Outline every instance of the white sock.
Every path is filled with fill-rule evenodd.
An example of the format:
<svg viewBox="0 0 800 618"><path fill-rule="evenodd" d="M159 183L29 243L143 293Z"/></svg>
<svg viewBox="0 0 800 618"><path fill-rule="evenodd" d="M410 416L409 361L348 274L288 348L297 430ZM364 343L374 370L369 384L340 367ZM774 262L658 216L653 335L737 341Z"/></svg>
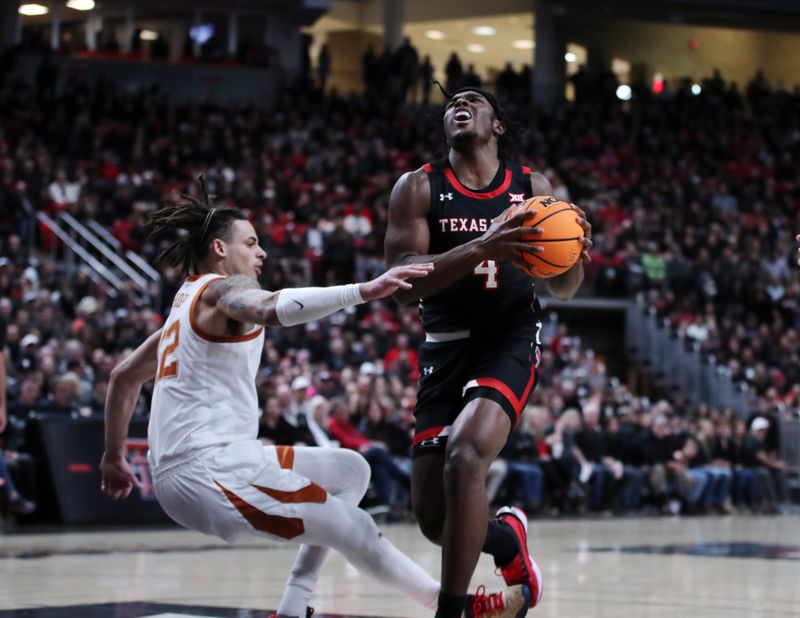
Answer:
<svg viewBox="0 0 800 618"><path fill-rule="evenodd" d="M315 544L325 543L343 554L348 561L361 572L371 575L383 583L401 591L413 600L430 609L437 607L440 585L418 565L400 551L380 533L372 517L362 510L331 495L325 504L314 504L306 507L303 519L307 531L299 538L304 542Z"/></svg>
<svg viewBox="0 0 800 618"><path fill-rule="evenodd" d="M369 466L362 456L353 451L341 449L324 449L308 447L296 447L293 470L324 488L328 493L355 506L360 502L368 486L370 475ZM282 616L294 616L304 618L323 563L330 551L330 547L303 544L300 548L295 562L288 579L277 613Z"/></svg>
<svg viewBox="0 0 800 618"><path fill-rule="evenodd" d="M366 491L370 474L369 464L356 452L339 449L325 449L296 447L293 471L315 482L328 491L329 496L325 503L304 505L302 516L306 532L296 539L308 545L332 547L343 554L354 567L388 585L400 590L425 607L432 609L437 608L440 585L414 562L383 537L372 518L356 506ZM314 562L309 556L307 564L301 563L309 554L301 553L289 581L291 586L296 581L304 582L297 590L308 589L308 582L315 583L321 560ZM293 613L286 615L297 615L300 593L292 603Z"/></svg>
<svg viewBox="0 0 800 618"><path fill-rule="evenodd" d="M295 562L286 585L283 596L277 610L278 614L282 616L295 616L299 618L305 618L311 595L319 575L320 569L325 559L330 552L330 548L303 544L300 548Z"/></svg>

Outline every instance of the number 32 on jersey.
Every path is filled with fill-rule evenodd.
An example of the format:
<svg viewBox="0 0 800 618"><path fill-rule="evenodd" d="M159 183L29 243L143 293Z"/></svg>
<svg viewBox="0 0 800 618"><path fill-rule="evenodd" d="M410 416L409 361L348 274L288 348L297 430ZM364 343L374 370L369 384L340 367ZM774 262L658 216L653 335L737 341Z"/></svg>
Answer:
<svg viewBox="0 0 800 618"><path fill-rule="evenodd" d="M499 281L498 277L499 273L499 268L496 261L492 260L484 260L473 269L473 274L477 276L485 276L484 287L486 289L495 289L499 288Z"/></svg>

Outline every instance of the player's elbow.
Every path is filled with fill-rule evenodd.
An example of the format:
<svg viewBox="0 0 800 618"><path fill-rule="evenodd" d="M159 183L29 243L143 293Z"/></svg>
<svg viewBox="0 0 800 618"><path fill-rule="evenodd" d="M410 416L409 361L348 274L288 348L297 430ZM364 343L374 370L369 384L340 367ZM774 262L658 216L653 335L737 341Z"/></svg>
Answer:
<svg viewBox="0 0 800 618"><path fill-rule="evenodd" d="M269 327L273 327L282 326L278 315L277 306L277 302L274 300L269 300L263 308L260 317L263 324Z"/></svg>
<svg viewBox="0 0 800 618"><path fill-rule="evenodd" d="M550 295L560 301L569 301L574 297L583 280L582 271L578 277L571 271L567 271L566 273L552 278L545 281L545 286Z"/></svg>
<svg viewBox="0 0 800 618"><path fill-rule="evenodd" d="M554 298L560 301L568 301L572 299L575 295L576 290L561 290L550 288L550 293Z"/></svg>
<svg viewBox="0 0 800 618"><path fill-rule="evenodd" d="M109 375L109 388L114 387L127 386L131 384L132 380L132 365L124 360L112 369Z"/></svg>

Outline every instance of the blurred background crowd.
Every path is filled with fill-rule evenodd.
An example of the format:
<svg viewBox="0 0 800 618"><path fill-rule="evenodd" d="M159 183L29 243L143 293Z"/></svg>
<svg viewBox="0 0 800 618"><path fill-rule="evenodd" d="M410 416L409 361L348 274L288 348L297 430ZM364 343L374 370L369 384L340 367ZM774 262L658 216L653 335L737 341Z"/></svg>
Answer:
<svg viewBox="0 0 800 618"><path fill-rule="evenodd" d="M800 274L792 262L794 234L800 229L800 92L771 87L758 75L742 91L715 73L696 96L687 84L667 85L658 96L645 89L625 103L616 98L612 77L592 82L578 74L574 100L551 111L530 108L525 81L502 72L495 87L522 128L505 152L548 176L557 197L581 205L594 226L594 249L581 295L597 297L643 297L685 337L698 343L751 389L756 401L747 417L705 405L688 406L661 393L632 392L623 376L608 376L604 354L595 353L549 311L545 314L539 382L520 424L492 471L488 489L492 501L519 503L535 513L780 511L790 499L785 464L778 455L780 419L797 417L800 383L797 327ZM27 514L35 507L27 479L37 456L26 445L26 421L31 413L101 416L110 370L147 336L159 328L182 279L172 268L161 269L162 293L129 286L114 291L82 271L66 274L60 244L36 213L98 221L127 248L151 261L162 246L147 239L146 214L183 193L199 195L194 179L202 172L216 201L246 210L269 257L262 283L268 289L362 281L382 271L389 191L400 175L446 153L440 111L418 94L415 76L392 89L365 57L369 88L363 97L324 94L311 76L284 92L276 108L202 102L175 104L155 88L121 90L111 83L70 77L60 91L54 91L54 68L45 62L32 83L10 79L10 71L0 71L0 346L6 352L7 390L0 483L10 511ZM372 465L373 481L366 505L389 517L408 517L409 456L418 371L416 347L424 337L415 307L376 302L304 326L268 331L258 382L262 439L281 444L338 445L360 451ZM449 73L448 87L473 83L463 71ZM150 390L146 387L137 406L137 417L148 416Z"/></svg>

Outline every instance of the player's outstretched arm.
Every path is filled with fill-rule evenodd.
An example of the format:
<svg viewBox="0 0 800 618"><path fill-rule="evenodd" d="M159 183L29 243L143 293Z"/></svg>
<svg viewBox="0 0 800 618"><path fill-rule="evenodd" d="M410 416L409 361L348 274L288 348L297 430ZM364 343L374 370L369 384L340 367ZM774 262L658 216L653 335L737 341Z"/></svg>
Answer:
<svg viewBox="0 0 800 618"><path fill-rule="evenodd" d="M799 233L796 237L796 242L797 242L799 246L797 250L797 264L800 265L800 235Z"/></svg>
<svg viewBox="0 0 800 618"><path fill-rule="evenodd" d="M126 498L134 487L142 487L124 456L124 441L127 436L128 428L142 385L155 376L157 365L157 350L161 333L160 329L151 335L129 356L113 369L110 376L105 405L105 449L100 465L102 477L101 490L114 499Z"/></svg>
<svg viewBox="0 0 800 618"><path fill-rule="evenodd" d="M411 288L410 280L425 277L434 269L431 263L421 263L394 267L375 279L364 283L325 287L288 288L275 292L263 291L257 282L251 278L240 275L225 278L213 283L207 290L208 300L230 318L245 323L265 324L271 326L291 326L321 319L347 307L386 297L401 289Z"/></svg>
<svg viewBox="0 0 800 618"><path fill-rule="evenodd" d="M403 175L394 186L390 199L389 208L389 220L385 241L386 265L411 264L430 261L435 267L431 276L415 281L410 288L399 289L393 296L398 303L405 304L441 291L471 272L484 260L513 260L520 252L539 253L541 248L522 241L522 237L540 233L540 229L521 228L522 223L536 215L535 211L521 213L508 219L503 215L494 220L488 230L481 237L457 246L442 254L430 255L430 232L427 219L430 206L430 186L426 175L421 169Z"/></svg>

